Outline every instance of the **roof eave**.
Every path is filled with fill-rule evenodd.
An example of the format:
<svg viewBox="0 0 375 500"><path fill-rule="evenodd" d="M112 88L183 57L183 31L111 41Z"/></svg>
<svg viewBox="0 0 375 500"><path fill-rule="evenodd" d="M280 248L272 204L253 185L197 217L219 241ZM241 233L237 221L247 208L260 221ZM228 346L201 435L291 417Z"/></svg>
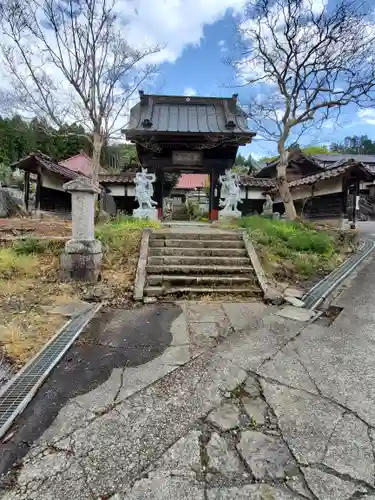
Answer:
<svg viewBox="0 0 375 500"><path fill-rule="evenodd" d="M253 138L257 134L253 132L213 132L178 132L149 130L145 131L141 130L125 131L126 139L135 142L146 138L159 137L171 137L186 138L199 137L201 141L205 138L221 138L224 136L224 140L235 142L239 145L245 145L251 143Z"/></svg>

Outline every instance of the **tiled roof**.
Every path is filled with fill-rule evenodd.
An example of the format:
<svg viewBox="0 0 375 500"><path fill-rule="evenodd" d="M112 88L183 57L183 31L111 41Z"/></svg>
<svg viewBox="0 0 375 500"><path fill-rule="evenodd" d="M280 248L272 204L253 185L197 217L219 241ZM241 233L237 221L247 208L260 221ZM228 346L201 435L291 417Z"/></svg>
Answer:
<svg viewBox="0 0 375 500"><path fill-rule="evenodd" d="M342 154L336 153L338 154L317 154L312 157L320 162L327 163L335 163L340 161L351 160L359 162L366 164L368 163L375 164L375 155L348 154Z"/></svg>
<svg viewBox="0 0 375 500"><path fill-rule="evenodd" d="M274 187L276 184L275 179L269 178L262 178L250 176L241 176L240 179L240 185L249 187L268 188Z"/></svg>
<svg viewBox="0 0 375 500"><path fill-rule="evenodd" d="M331 178L338 177L344 174L351 169L360 171L363 175L364 179L369 180L369 181L374 179L374 174L362 163L357 162L353 161L341 161L331 166L332 167L320 173L304 177L294 181L288 183L290 189L304 185L308 185L313 184L319 181L326 180ZM275 187L272 192L276 191Z"/></svg>
<svg viewBox="0 0 375 500"><path fill-rule="evenodd" d="M46 170L62 177L67 180L71 180L76 178L83 174L75 172L55 162L49 157L43 154L38 152L39 153L32 153L11 165L12 168L16 168L34 173L37 173L39 166L42 170Z"/></svg>
<svg viewBox="0 0 375 500"><path fill-rule="evenodd" d="M324 170L324 168L316 158L312 156L306 155L296 148L292 154L291 154L288 162L288 166L298 165L302 169L306 171L311 174ZM258 171L254 176L261 177L272 177L276 175L276 169L279 163L279 158L277 158L265 166Z"/></svg>
<svg viewBox="0 0 375 500"><path fill-rule="evenodd" d="M188 189L203 188L209 184L209 176L206 174L182 174L179 178L175 189Z"/></svg>
<svg viewBox="0 0 375 500"><path fill-rule="evenodd" d="M148 95L140 93L140 101L131 109L129 125L125 131L128 139L140 133L144 134L157 132L176 133L232 134L246 136L250 138L255 135L247 126L247 115L237 104L237 97L227 98L172 96Z"/></svg>
<svg viewBox="0 0 375 500"><path fill-rule="evenodd" d="M120 172L122 173L114 174L99 174L99 182L103 184L113 184L132 183L134 182L135 174L135 172Z"/></svg>

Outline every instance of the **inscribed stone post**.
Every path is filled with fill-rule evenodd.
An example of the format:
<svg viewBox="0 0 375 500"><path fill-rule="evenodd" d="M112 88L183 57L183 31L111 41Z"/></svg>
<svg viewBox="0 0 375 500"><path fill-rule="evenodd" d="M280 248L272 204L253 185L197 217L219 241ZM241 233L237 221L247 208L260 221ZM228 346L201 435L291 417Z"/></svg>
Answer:
<svg viewBox="0 0 375 500"><path fill-rule="evenodd" d="M94 231L95 207L95 195L100 194L100 189L92 184L88 178L84 177L79 177L63 185L63 189L71 193L72 201L72 239L67 242L65 246L65 251L61 256L61 266L63 279L69 280L90 281L97 281L100 271L100 266L102 255L101 241L95 240Z"/></svg>

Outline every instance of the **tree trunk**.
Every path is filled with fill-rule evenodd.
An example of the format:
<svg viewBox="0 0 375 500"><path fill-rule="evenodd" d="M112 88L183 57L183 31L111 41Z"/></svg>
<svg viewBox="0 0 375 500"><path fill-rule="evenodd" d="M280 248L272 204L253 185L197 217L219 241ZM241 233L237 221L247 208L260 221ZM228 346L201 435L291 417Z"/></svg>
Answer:
<svg viewBox="0 0 375 500"><path fill-rule="evenodd" d="M92 174L92 180L93 184L98 184L98 178L100 170L100 162L101 152L103 144L103 139L100 133L101 132L94 132L93 137L93 143L92 166L93 167Z"/></svg>
<svg viewBox="0 0 375 500"><path fill-rule="evenodd" d="M280 196L284 204L286 213L289 219L292 220L296 219L297 215L292 197L289 188L286 176L286 171L288 163L288 153L285 149L279 147L280 156L279 163L277 167L277 173L276 184L278 188ZM283 149L281 152L280 149Z"/></svg>

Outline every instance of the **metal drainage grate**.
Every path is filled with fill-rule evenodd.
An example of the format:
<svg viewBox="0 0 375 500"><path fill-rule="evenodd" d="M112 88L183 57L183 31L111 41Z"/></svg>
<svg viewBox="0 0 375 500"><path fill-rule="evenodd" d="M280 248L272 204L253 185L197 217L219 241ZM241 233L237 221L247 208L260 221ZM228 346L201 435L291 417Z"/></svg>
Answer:
<svg viewBox="0 0 375 500"><path fill-rule="evenodd" d="M373 249L375 245L375 242L370 240L364 240L364 241L359 251L353 256L348 259L334 271L318 283L302 298L305 308L314 309L318 307L320 303L324 301L327 296L347 277Z"/></svg>
<svg viewBox="0 0 375 500"><path fill-rule="evenodd" d="M21 371L0 390L0 439L12 424L14 420L26 407L42 384L54 367L60 360L78 336L100 308L101 304L98 305L91 306L85 311L79 315L74 317L62 327L62 328L45 346L34 358L27 363Z"/></svg>

